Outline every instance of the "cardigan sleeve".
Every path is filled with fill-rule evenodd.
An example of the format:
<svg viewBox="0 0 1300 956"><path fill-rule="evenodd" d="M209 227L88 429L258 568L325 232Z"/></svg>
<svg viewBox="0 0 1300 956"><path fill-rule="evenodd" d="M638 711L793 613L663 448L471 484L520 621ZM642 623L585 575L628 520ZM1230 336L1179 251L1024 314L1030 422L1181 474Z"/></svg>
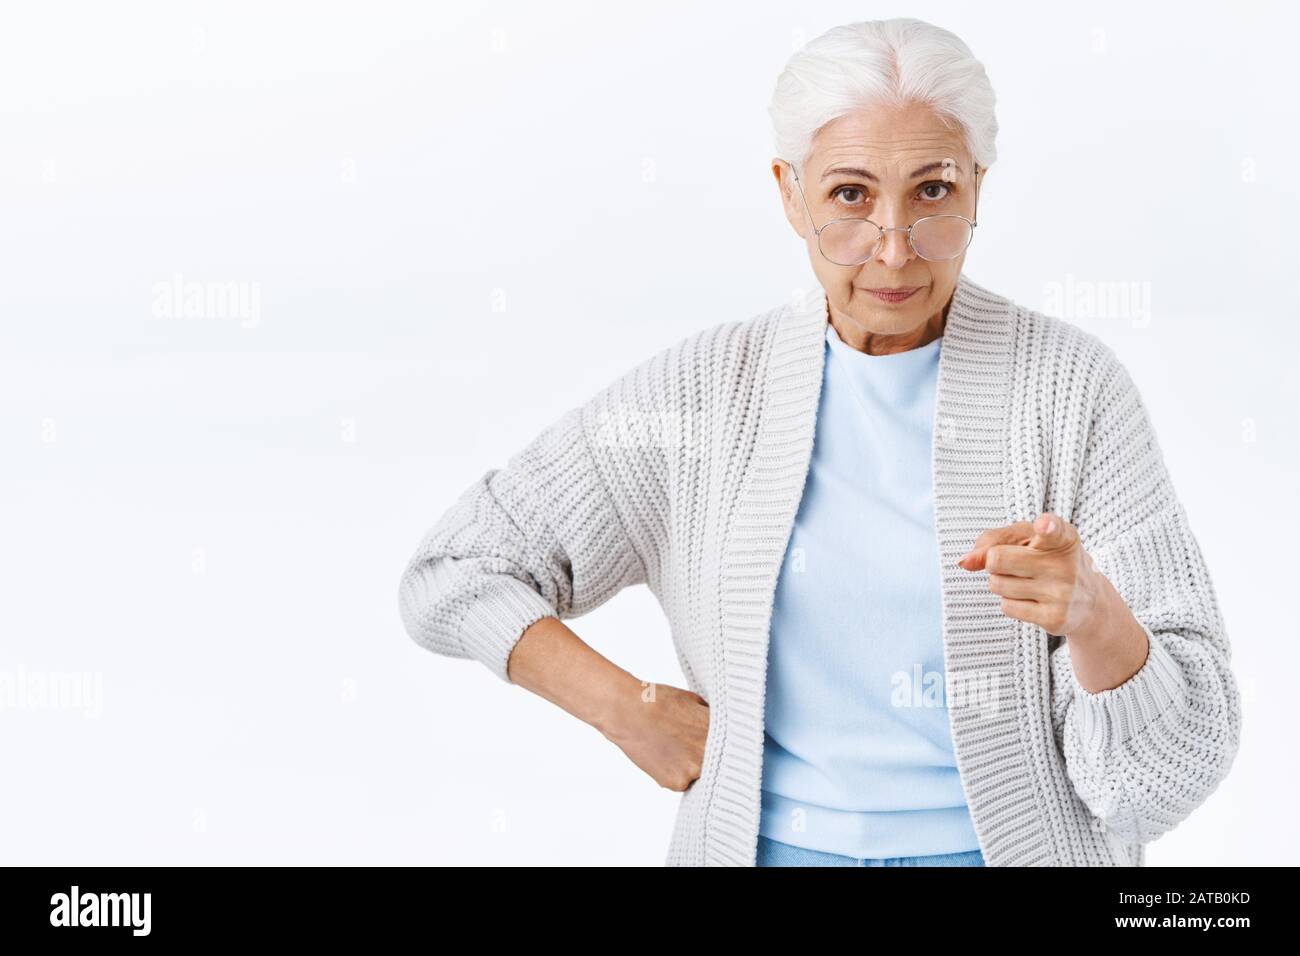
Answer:
<svg viewBox="0 0 1300 956"><path fill-rule="evenodd" d="M547 615L569 620L600 606L620 590L647 581L647 567L625 525L592 446L587 423L599 408L608 407L610 388L586 405L569 410L499 468L489 469L473 482L426 534L400 577L399 610L408 635L418 644L440 655L478 660L508 684L508 656L528 626Z"/></svg>
<svg viewBox="0 0 1300 956"><path fill-rule="evenodd" d="M1069 777L1079 796L1105 827L1132 843L1147 843L1176 826L1209 796L1228 772L1238 749L1241 719L1239 694L1230 667L1230 647L1216 593L1186 512L1175 493L1146 408L1129 373L1109 349L1103 346L1103 373L1087 442L1081 482L1071 520L1097 569L1109 579L1146 632L1149 650L1142 667L1121 685L1094 694L1082 688L1074 673L1067 639L1052 652L1053 720Z"/></svg>

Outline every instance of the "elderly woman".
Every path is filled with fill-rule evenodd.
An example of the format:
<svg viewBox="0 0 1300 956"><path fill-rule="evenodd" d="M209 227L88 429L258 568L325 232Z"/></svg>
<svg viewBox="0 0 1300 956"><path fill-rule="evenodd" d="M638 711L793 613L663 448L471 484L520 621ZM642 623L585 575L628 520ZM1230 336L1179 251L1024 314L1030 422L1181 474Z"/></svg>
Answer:
<svg viewBox="0 0 1300 956"><path fill-rule="evenodd" d="M474 659L597 728L659 784L682 794L667 856L668 865L1143 865L1145 845L1183 821L1224 779L1239 745L1240 710L1217 596L1133 380L1111 349L1090 332L1008 301L962 274L982 181L995 158L995 98L983 68L957 36L914 19L842 25L800 49L780 76L771 106L778 156L772 164L786 218L806 244L819 292L742 321L714 324L657 353L554 422L506 464L474 481L424 538L400 580L400 613L412 639L443 656ZM566 624L635 584L647 584L662 605L689 690L630 674L586 645Z"/></svg>

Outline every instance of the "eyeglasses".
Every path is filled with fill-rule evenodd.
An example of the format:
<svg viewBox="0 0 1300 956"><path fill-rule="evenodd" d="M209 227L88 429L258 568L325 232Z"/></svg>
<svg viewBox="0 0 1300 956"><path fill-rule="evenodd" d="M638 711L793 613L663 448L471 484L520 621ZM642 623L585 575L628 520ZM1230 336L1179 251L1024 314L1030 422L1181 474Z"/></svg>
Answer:
<svg viewBox="0 0 1300 956"><path fill-rule="evenodd" d="M931 261L950 260L962 254L971 242L976 221L954 214L937 215L920 218L910 226L882 228L870 220L861 218L841 218L832 220L817 228L794 166L788 162L818 239L819 250L828 261L843 266L857 265L874 258L882 246L885 232L906 231L909 244L919 257ZM975 163L974 170L977 178L981 167ZM976 192L976 215L978 197Z"/></svg>

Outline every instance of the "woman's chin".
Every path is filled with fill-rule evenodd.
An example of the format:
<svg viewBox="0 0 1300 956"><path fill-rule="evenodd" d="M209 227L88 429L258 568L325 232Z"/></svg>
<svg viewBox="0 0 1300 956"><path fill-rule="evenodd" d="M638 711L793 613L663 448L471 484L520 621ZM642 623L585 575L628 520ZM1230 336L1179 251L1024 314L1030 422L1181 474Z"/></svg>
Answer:
<svg viewBox="0 0 1300 956"><path fill-rule="evenodd" d="M885 305L881 306L873 304L861 318L861 323L872 333L880 335L893 335L911 332L927 321L928 314L922 309L912 309L902 310Z"/></svg>

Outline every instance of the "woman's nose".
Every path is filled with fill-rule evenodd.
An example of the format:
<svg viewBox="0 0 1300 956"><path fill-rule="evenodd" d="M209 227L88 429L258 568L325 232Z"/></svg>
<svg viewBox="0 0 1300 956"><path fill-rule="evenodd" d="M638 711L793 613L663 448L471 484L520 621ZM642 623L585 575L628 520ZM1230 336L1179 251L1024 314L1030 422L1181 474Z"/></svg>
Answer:
<svg viewBox="0 0 1300 956"><path fill-rule="evenodd" d="M882 266L891 269L899 269L913 257L914 253L910 245L906 229L887 229L883 234L879 250L876 257Z"/></svg>

